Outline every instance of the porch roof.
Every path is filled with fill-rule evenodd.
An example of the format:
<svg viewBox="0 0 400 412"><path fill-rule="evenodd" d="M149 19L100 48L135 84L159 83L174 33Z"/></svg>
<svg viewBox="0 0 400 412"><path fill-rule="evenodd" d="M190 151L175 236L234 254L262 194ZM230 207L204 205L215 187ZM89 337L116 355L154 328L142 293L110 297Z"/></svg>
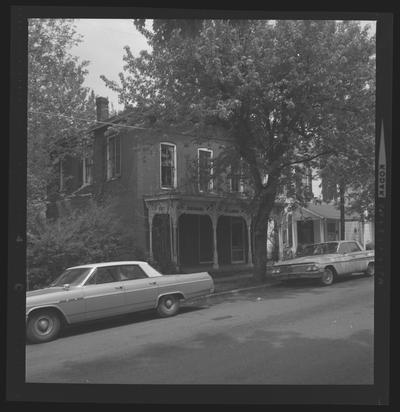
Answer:
<svg viewBox="0 0 400 412"><path fill-rule="evenodd" d="M324 203L320 204L316 204L311 202L305 207L301 207L299 211L298 210L299 215L307 218L316 219L327 219L340 220L340 210L336 208L333 204L328 204ZM345 213L345 220L359 220L360 216L355 213Z"/></svg>

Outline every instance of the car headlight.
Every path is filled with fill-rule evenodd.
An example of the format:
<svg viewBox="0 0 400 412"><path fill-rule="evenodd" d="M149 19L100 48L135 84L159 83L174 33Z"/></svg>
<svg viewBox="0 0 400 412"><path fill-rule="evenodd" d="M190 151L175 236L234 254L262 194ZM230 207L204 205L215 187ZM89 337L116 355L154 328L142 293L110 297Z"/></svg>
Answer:
<svg viewBox="0 0 400 412"><path fill-rule="evenodd" d="M280 268L278 267L274 268L273 267L271 273L274 274L279 274L280 272Z"/></svg>
<svg viewBox="0 0 400 412"><path fill-rule="evenodd" d="M318 265L314 264L307 266L306 271L315 271L319 269Z"/></svg>

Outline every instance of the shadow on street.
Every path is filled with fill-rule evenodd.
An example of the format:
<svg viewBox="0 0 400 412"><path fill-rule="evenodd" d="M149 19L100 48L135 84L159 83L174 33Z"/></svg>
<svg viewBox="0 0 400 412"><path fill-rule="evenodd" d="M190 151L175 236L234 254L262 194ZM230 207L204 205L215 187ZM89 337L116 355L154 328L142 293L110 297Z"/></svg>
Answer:
<svg viewBox="0 0 400 412"><path fill-rule="evenodd" d="M67 337L86 334L101 330L110 329L128 325L150 321L160 318L155 310L148 310L150 311L137 312L124 315L120 315L110 318L90 321L68 326L61 330L59 337L56 339L60 339ZM177 316L206 308L199 305L197 306L181 306L179 313L175 316ZM27 345L35 345L28 342Z"/></svg>

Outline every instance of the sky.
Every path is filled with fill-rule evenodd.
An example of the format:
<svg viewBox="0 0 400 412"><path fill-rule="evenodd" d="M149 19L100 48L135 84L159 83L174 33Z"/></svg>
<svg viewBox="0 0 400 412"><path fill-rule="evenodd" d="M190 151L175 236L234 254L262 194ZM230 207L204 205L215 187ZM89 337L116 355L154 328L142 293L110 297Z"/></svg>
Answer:
<svg viewBox="0 0 400 412"><path fill-rule="evenodd" d="M75 24L77 32L83 36L82 43L70 50L71 54L78 56L82 60L88 60L90 63L88 67L89 72L85 81L85 86L89 87L94 90L95 95L107 97L116 110L121 110L124 108L118 102L118 95L110 89L106 87L104 81L100 79L100 75L104 75L111 80L118 80L118 73L123 72L123 64L124 46L129 45L133 54L138 55L140 51L149 48L145 38L135 29L132 19L76 19Z"/></svg>
<svg viewBox="0 0 400 412"><path fill-rule="evenodd" d="M75 24L77 32L83 36L83 40L79 45L71 50L71 53L77 56L82 60L88 60L90 63L88 67L89 72L84 85L93 89L96 96L101 96L108 97L110 103L116 111L123 110L123 106L118 103L118 95L110 89L106 87L104 81L100 79L100 75L104 75L111 80L119 80L118 74L123 71L123 64L124 46L129 45L133 54L138 55L141 50L149 50L149 47L144 36L139 33L134 26L132 19L76 19ZM372 25L372 32L375 32L375 22L362 22L363 25L368 23Z"/></svg>

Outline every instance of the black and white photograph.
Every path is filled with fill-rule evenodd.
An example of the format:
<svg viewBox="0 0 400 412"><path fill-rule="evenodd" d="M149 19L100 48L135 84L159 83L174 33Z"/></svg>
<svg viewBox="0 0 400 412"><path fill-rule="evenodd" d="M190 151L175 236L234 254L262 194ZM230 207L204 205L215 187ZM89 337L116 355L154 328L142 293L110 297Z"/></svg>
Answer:
<svg viewBox="0 0 400 412"><path fill-rule="evenodd" d="M119 394L122 388L146 388L144 403L163 403L162 387L171 389L180 404L179 391L209 389L192 398L193 402L251 403L252 389L260 404L271 402L259 393L280 387L282 403L294 403L307 393L331 388L328 396L302 399L302 403L335 404L334 394L341 389L355 404L388 404L388 267L386 262L389 184L391 112L391 54L383 51L382 38L391 39L381 21L391 22L390 16L367 14L240 14L146 13L132 9L107 13L58 13L19 7L14 10L18 25L11 50L16 87L20 78L24 87L15 94L11 106L11 154L21 150L11 177L9 246L16 254L8 268L19 272L18 279L9 272L9 301L20 300L18 312L8 305L8 349L12 352L11 319L20 324L16 339L22 347L18 361L8 360L8 373L19 363L8 383L25 387L10 393L14 400L72 402L66 394L75 387L90 402L106 402L107 387ZM136 402L126 394L113 402Z"/></svg>

